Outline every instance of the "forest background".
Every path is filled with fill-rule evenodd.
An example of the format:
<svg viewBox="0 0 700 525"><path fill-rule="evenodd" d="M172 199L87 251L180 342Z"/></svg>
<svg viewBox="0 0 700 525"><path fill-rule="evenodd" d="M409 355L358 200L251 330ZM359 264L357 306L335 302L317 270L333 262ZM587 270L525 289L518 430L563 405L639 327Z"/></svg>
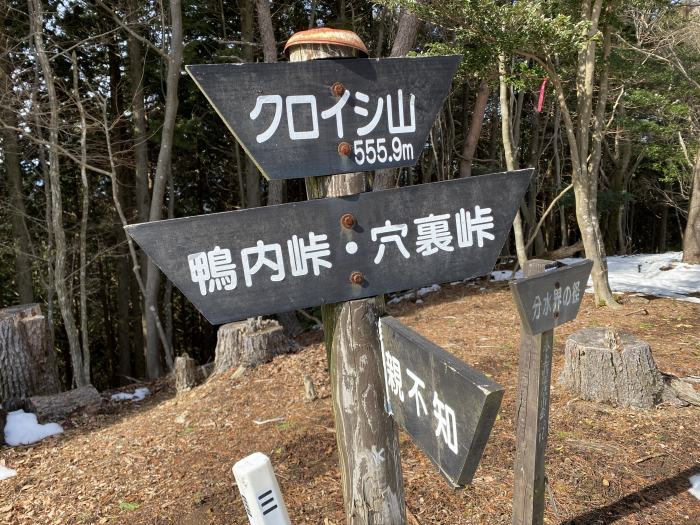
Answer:
<svg viewBox="0 0 700 525"><path fill-rule="evenodd" d="M460 54L463 60L449 96L432 129L417 167L371 174L375 190L534 166L535 175L502 258L553 257L582 253L595 261L593 277L598 305L614 308L616 304L608 286L605 255L683 250L685 262L700 263L700 6L697 2L597 0L572 1L398 0L379 4L362 0L159 0L3 0L0 15L0 306L39 302L47 316L65 387L92 383L101 389L167 373L175 356L187 352L201 363L212 360L217 332L125 237L125 224L305 200L304 180L266 182L186 73L184 64L284 61L283 44L294 32L313 27L352 29L363 39L373 58L417 54ZM280 320L292 333L318 311L281 313Z"/></svg>

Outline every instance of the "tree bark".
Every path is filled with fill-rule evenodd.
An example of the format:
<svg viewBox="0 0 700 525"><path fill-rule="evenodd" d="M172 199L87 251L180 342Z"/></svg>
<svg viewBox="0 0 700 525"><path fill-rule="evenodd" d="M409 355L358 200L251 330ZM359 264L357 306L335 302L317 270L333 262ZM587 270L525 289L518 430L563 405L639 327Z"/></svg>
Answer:
<svg viewBox="0 0 700 525"><path fill-rule="evenodd" d="M683 262L696 264L700 264L700 146L698 150L693 171L693 183L691 195L689 203L687 222L684 234L683 243Z"/></svg>
<svg viewBox="0 0 700 525"><path fill-rule="evenodd" d="M385 393L380 343L378 333L378 318L383 310L383 300L379 298L366 299L322 306L325 339L330 371L334 415L347 523L351 525L401 525L407 523L400 461L398 435L392 419L385 411ZM350 173L339 175L306 179L308 199L352 195L367 190L364 173ZM298 45L290 54L291 62L353 55L350 49L340 46L303 47ZM383 460L377 460L377 453Z"/></svg>
<svg viewBox="0 0 700 525"><path fill-rule="evenodd" d="M463 178L471 176L473 161L474 157L481 133L483 121L490 93L490 87L487 79L482 79L479 85L471 117L469 129L464 141L460 163L459 176Z"/></svg>
<svg viewBox="0 0 700 525"><path fill-rule="evenodd" d="M171 167L173 140L178 104L178 87L182 60L183 36L181 0L169 0L171 25L171 39L167 70L165 112L161 136L161 140L149 212L149 221L156 221L162 218L164 196ZM160 271L150 259L147 265L144 303L146 319L146 362L148 377L153 378L161 377L163 371L159 349L159 340L165 348L167 341L158 316L158 297L160 286ZM170 369L174 363L165 363ZM166 356L170 353L166 351Z"/></svg>
<svg viewBox="0 0 700 525"><path fill-rule="evenodd" d="M74 385L81 386L89 384L90 379L84 372L82 350L72 305L69 286L66 279L67 245L63 223L63 214L58 145L59 119L59 108L53 73L44 45L43 36L43 10L41 0L28 0L31 29L36 56L41 68L48 96L50 112L49 137L49 174L51 182L51 215L55 244L55 286L69 346Z"/></svg>
<svg viewBox="0 0 700 525"><path fill-rule="evenodd" d="M0 310L0 400L21 399L40 394L52 394L61 391L55 352L50 343L47 322L38 304L29 304Z"/></svg>

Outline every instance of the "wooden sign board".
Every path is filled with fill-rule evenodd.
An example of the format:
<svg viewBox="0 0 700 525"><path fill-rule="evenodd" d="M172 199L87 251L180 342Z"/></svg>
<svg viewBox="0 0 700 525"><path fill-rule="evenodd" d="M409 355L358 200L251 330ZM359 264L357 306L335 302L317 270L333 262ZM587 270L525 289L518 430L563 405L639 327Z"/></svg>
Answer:
<svg viewBox="0 0 700 525"><path fill-rule="evenodd" d="M476 470L497 415L504 392L504 388L405 326L395 319L389 316L379 319L386 387L387 410L398 424L408 433L419 448L425 452L453 486L458 487L470 483Z"/></svg>
<svg viewBox="0 0 700 525"><path fill-rule="evenodd" d="M528 185L533 170L521 170L349 196L316 200L132 225L125 229L152 260L213 325L255 316L374 296L390 292L483 275L492 269L509 231L517 209Z"/></svg>
<svg viewBox="0 0 700 525"><path fill-rule="evenodd" d="M576 318L592 267L593 262L587 259L569 266L559 262L554 263L542 273L512 282L510 286L526 332L533 335L545 332Z"/></svg>
<svg viewBox="0 0 700 525"><path fill-rule="evenodd" d="M290 179L415 165L425 145L427 136L451 86L451 81L460 60L460 56L437 56L417 58L364 59L337 59L290 63L268 63L197 65L186 66L188 72L247 153L253 158L261 172L269 179Z"/></svg>

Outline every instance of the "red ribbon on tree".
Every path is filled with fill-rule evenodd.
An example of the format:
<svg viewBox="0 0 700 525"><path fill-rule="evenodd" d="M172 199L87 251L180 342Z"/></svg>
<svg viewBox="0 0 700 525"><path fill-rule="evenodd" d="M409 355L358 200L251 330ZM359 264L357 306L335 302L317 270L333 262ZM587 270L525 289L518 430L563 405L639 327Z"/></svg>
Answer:
<svg viewBox="0 0 700 525"><path fill-rule="evenodd" d="M546 87L548 81L548 77L545 77L541 85L540 90L538 103L536 112L537 111L539 114L542 110Z"/></svg>

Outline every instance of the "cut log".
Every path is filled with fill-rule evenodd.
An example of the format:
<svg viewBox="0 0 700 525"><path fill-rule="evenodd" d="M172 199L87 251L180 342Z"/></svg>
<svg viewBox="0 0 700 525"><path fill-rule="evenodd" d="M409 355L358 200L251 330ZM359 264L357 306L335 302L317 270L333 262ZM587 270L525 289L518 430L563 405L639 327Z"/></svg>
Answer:
<svg viewBox="0 0 700 525"><path fill-rule="evenodd" d="M99 406L102 402L102 398L96 389L91 384L72 390L57 394L45 396L34 396L28 399L26 403L26 410L35 414L40 423L50 422L60 418L64 418L75 411L82 410Z"/></svg>
<svg viewBox="0 0 700 525"><path fill-rule="evenodd" d="M186 353L176 358L174 370L176 391L178 394L191 389L196 386L197 378L197 369L195 360L189 357Z"/></svg>
<svg viewBox="0 0 700 525"><path fill-rule="evenodd" d="M27 304L0 310L0 400L21 399L37 395L55 394L60 391L60 385L56 357L54 351L49 342L47 322L38 304Z"/></svg>
<svg viewBox="0 0 700 525"><path fill-rule="evenodd" d="M583 329L571 335L566 341L564 369L559 378L559 384L583 399L613 404L622 407L629 407L647 409L662 401L664 386L663 378L656 365L649 345L630 334L601 328Z"/></svg>
<svg viewBox="0 0 700 525"><path fill-rule="evenodd" d="M225 324L219 328L217 344L215 355L215 373L219 373L241 366L251 368L265 362L269 362L276 355L296 351L296 343L286 336L283 328L277 321L262 319L258 317L238 322Z"/></svg>

